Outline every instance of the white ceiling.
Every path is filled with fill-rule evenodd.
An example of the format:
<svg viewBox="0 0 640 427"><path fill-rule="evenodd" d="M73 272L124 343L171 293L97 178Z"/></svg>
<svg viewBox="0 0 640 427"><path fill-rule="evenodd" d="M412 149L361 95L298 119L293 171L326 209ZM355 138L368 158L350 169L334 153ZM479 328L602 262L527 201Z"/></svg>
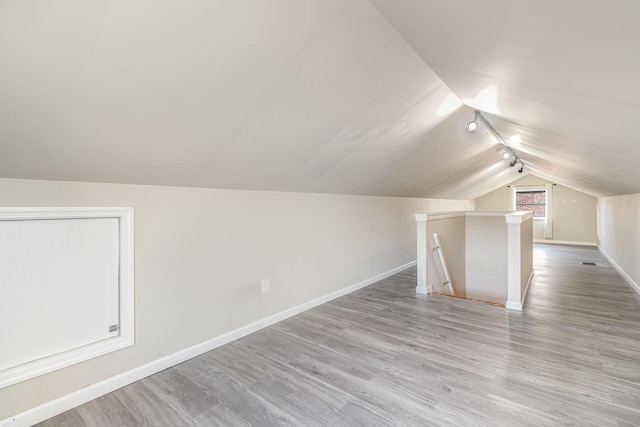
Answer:
<svg viewBox="0 0 640 427"><path fill-rule="evenodd" d="M478 107L505 138L518 134L523 142L513 146L526 163L525 171L595 195L640 193L640 144L632 126L640 108L640 1L569 1L353 0L220 0L179 2L167 0L7 0L0 3L0 177L418 197L475 198L520 176L497 155L497 141L483 128L472 134L463 129Z"/></svg>
<svg viewBox="0 0 640 427"><path fill-rule="evenodd" d="M372 2L412 47L466 105L492 113L491 123L505 138L518 134L523 142L516 149L528 166L527 170L595 195L608 195L640 192L640 138L635 128L640 118L640 2L633 0L487 0L480 2L476 0L372 0Z"/></svg>

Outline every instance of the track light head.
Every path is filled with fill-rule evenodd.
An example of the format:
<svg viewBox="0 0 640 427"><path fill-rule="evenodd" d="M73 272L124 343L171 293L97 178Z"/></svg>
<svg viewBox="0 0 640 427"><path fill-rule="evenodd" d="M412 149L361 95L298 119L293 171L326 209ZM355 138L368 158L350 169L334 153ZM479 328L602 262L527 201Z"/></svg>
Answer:
<svg viewBox="0 0 640 427"><path fill-rule="evenodd" d="M509 160L509 166L512 167L518 165L518 173L523 173L524 168L524 164L523 162L509 144L496 130L486 118L485 118L480 110L474 110L474 119L467 124L466 127L467 131L472 132L476 131L478 129L480 120L485 127L502 145L501 149L496 151L502 158L504 160ZM519 136L510 138L509 142L516 144L521 143Z"/></svg>

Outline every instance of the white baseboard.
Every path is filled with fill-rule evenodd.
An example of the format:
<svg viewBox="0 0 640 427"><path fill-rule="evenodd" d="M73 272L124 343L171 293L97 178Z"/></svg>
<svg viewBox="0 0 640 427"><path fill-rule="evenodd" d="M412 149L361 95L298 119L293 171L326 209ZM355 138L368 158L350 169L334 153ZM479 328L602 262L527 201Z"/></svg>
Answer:
<svg viewBox="0 0 640 427"><path fill-rule="evenodd" d="M27 427L52 417L101 396L168 368L262 329L271 325L342 296L363 288L406 269L416 265L416 260L408 263L355 284L269 316L214 338L135 368L86 387L13 416L0 421L0 426Z"/></svg>
<svg viewBox="0 0 640 427"><path fill-rule="evenodd" d="M631 286L639 295L640 293L640 286L616 263L599 245L598 248L603 255L609 262L623 277Z"/></svg>
<svg viewBox="0 0 640 427"><path fill-rule="evenodd" d="M517 311L522 311L523 306L522 303L518 302L511 301L507 301L505 306L506 308L507 309Z"/></svg>
<svg viewBox="0 0 640 427"><path fill-rule="evenodd" d="M553 244L562 245L567 245L588 246L596 246L598 245L594 242L571 241L552 240L540 239L533 239L533 243Z"/></svg>
<svg viewBox="0 0 640 427"><path fill-rule="evenodd" d="M528 292L529 287L533 279L534 275L534 270L532 269L527 283L521 298L522 298L521 302L513 301L506 301L505 308L512 310L518 311L522 311Z"/></svg>
<svg viewBox="0 0 640 427"><path fill-rule="evenodd" d="M416 294L428 295L428 289L427 287L423 287L417 286L416 289Z"/></svg>

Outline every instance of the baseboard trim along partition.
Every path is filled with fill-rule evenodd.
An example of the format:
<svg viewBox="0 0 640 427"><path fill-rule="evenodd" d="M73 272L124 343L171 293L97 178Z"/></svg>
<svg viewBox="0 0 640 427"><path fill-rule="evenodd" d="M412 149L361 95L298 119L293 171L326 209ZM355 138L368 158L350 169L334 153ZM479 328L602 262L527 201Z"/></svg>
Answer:
<svg viewBox="0 0 640 427"><path fill-rule="evenodd" d="M535 243L549 244L564 245L587 246L596 246L598 245L594 242L571 241L550 240L542 239L533 239L534 244Z"/></svg>
<svg viewBox="0 0 640 427"><path fill-rule="evenodd" d="M507 301L505 307L508 309L518 311L522 311L523 309L524 303L526 299L528 293L528 289L533 279L535 270L532 270L529 277L528 281L525 287L524 293L522 297L522 301L520 302Z"/></svg>
<svg viewBox="0 0 640 427"><path fill-rule="evenodd" d="M0 426L30 426L113 391L214 349L286 319L325 303L365 287L416 265L416 260L408 263L347 287L285 310L221 335L133 369L88 386L82 389L0 421Z"/></svg>
<svg viewBox="0 0 640 427"><path fill-rule="evenodd" d="M631 286L639 295L640 293L640 286L614 261L602 248L603 247L598 246L599 250L610 263L622 276Z"/></svg>

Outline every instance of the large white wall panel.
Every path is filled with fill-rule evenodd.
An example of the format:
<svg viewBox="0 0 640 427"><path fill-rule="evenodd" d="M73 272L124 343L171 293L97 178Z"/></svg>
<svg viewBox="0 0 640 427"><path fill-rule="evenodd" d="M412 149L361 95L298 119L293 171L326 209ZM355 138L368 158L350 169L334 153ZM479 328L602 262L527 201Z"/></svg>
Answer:
<svg viewBox="0 0 640 427"><path fill-rule="evenodd" d="M109 332L109 326L118 324L118 221L114 218L98 219L35 220L19 221L0 221L0 288L4 301L0 316L0 325L12 325L0 328L0 340L3 344L3 350L0 356L0 370L101 340L117 334L117 330Z"/></svg>
<svg viewBox="0 0 640 427"><path fill-rule="evenodd" d="M0 213L0 296L2 303L0 314L0 388L4 387L120 349L133 344L133 263L132 258L133 232L133 210L129 208L1 208Z"/></svg>

